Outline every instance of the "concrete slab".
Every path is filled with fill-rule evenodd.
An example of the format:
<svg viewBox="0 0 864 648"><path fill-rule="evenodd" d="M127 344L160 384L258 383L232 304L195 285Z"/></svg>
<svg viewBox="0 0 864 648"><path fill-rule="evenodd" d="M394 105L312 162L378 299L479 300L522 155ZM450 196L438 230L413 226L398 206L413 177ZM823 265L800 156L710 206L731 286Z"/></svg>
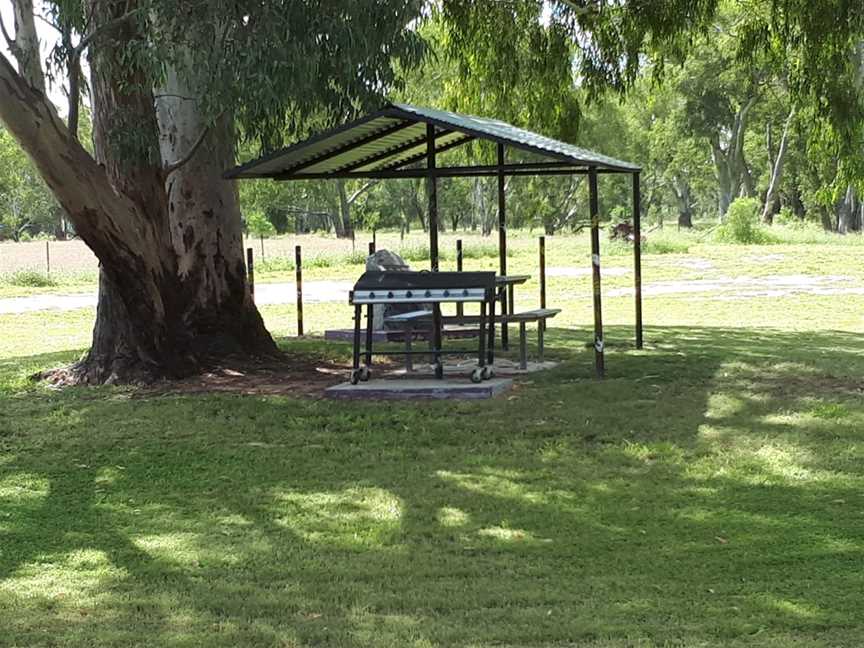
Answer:
<svg viewBox="0 0 864 648"><path fill-rule="evenodd" d="M495 358L494 369L496 375L502 377L523 375L552 369L558 366L558 362L548 361L541 362L529 360L525 369L520 369L518 361L505 358ZM449 360L444 365L444 376L463 377L469 374L473 368L477 366L476 358L466 358L465 360L456 362ZM385 375L392 376L433 376L434 370L431 364L415 360L415 367L409 374L404 367L387 371Z"/></svg>
<svg viewBox="0 0 864 648"><path fill-rule="evenodd" d="M431 400L452 399L469 400L488 399L499 395L512 388L513 380L508 378L495 378L476 384L463 377L459 378L446 378L442 380L406 378L400 379L374 379L355 385L344 383L327 388L324 393L328 398L352 400Z"/></svg>
<svg viewBox="0 0 864 648"><path fill-rule="evenodd" d="M373 343L388 342L403 342L405 336L404 332L399 330L390 330L382 329L380 330L373 330ZM444 339L468 339L477 337L477 329L468 327L462 328L458 328L452 327L443 329L442 334ZM324 338L329 341L340 341L353 342L354 329L329 329L325 331ZM414 331L414 339L420 341L428 338L428 334L421 331ZM365 342L365 325L361 332L361 342Z"/></svg>

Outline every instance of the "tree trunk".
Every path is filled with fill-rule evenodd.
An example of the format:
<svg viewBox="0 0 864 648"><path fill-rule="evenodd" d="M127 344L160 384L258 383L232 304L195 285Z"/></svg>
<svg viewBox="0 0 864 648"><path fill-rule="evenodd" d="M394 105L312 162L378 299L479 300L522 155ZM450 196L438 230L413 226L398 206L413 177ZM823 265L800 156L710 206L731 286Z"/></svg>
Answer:
<svg viewBox="0 0 864 648"><path fill-rule="evenodd" d="M762 214L762 222L770 225L773 221L776 199L778 194L786 157L787 156L789 135L795 112L794 106L790 111L785 123L784 128L776 158L774 162Z"/></svg>
<svg viewBox="0 0 864 648"><path fill-rule="evenodd" d="M676 176L673 180L673 188L678 206L678 228L692 228L692 207L691 188L688 180Z"/></svg>
<svg viewBox="0 0 864 648"><path fill-rule="evenodd" d="M837 213L837 232L844 234L860 231L859 216L860 209L858 204L857 195L854 187L850 185L847 190L843 199L839 202Z"/></svg>
<svg viewBox="0 0 864 648"><path fill-rule="evenodd" d="M231 115L223 114L209 127L201 118L196 101L184 99L193 93L172 69L168 72L164 94L158 106L161 160L166 167L188 158L187 162L168 175L166 183L171 241L177 260L179 278L183 288L185 322L194 334L194 346L202 352L274 352L275 346L249 293L244 259L242 222L236 185L221 178L223 171L234 163L234 135Z"/></svg>
<svg viewBox="0 0 864 648"><path fill-rule="evenodd" d="M349 238L354 239L354 228L351 216L351 204L348 198L344 180L336 180L339 197L339 209L337 221L337 226L335 230L336 237L342 239Z"/></svg>
<svg viewBox="0 0 864 648"><path fill-rule="evenodd" d="M419 181L411 180L412 184L412 191L410 195L410 203L415 216L418 220L424 233L428 232L427 205L428 204L425 200L425 191Z"/></svg>
<svg viewBox="0 0 864 648"><path fill-rule="evenodd" d="M42 92L33 89L0 55L0 118L31 159L74 225L77 232L100 260L100 297L91 350L84 359L64 375L74 381L92 383L141 381L188 375L226 351L272 352L276 349L254 309L246 307L244 270L233 263L238 254L229 250L229 243L237 246L236 239L217 228L209 236L210 224L230 216L209 213L210 206L197 205L199 217L188 234L185 223L180 237L173 236L152 96L144 73L118 61L119 49L107 45L91 58L94 143L97 160L90 156L70 133ZM116 17L110 13L124 10L121 5L97 2L93 6L97 25ZM192 259L212 258L212 268L193 267ZM118 37L130 41L137 37L126 24ZM189 186L177 179L177 190L185 196ZM134 147L129 149L128 134L134 133ZM217 167L223 171L218 160L208 160Z"/></svg>
<svg viewBox="0 0 864 648"><path fill-rule="evenodd" d="M712 148L712 157L715 167L718 196L718 215L721 222L725 216L732 201L735 191L726 156L718 144Z"/></svg>
<svg viewBox="0 0 864 648"><path fill-rule="evenodd" d="M750 196L754 194L753 180L744 155L744 137L748 123L749 113L756 101L757 97L750 97L746 103L740 108L736 114L732 125L728 144L725 149L721 144L719 134L715 133L711 140L712 154L718 186L718 205L720 222L724 218L733 199L740 194Z"/></svg>

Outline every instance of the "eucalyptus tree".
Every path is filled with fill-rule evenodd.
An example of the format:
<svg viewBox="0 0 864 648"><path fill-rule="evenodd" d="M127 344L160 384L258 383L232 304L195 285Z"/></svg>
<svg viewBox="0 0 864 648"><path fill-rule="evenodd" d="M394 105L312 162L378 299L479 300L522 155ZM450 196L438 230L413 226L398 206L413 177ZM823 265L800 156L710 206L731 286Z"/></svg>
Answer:
<svg viewBox="0 0 864 648"><path fill-rule="evenodd" d="M52 59L59 68L70 60L69 48L89 57L95 155L89 154L47 99L30 66L39 49L24 33L5 29L20 69L0 55L0 119L30 157L80 235L100 260L100 298L91 352L68 374L71 380L94 382L135 380L186 374L227 353L271 354L277 350L247 290L241 245L241 223L234 186L221 180L221 173L233 162L236 137L255 139L266 149L277 145L286 130L299 133L308 118L324 123L345 119L379 100L394 79L394 62L410 67L423 51L410 25L419 15L421 3L410 0L357 0L335 3L307 1L151 0L58 0L48 3L51 15L70 36L62 39Z"/></svg>
<svg viewBox="0 0 864 648"><path fill-rule="evenodd" d="M837 0L814 2L803 0L659 0L655 2L616 0L505 1L492 3L475 0L441 0L441 15L448 27L448 50L460 62L453 84L456 96L470 103L480 95L480 105L491 105L496 112L511 112L516 123L554 125L563 113L575 115L580 111L571 102L573 84L584 90L582 105L609 91L629 92L650 63L655 78L674 76L683 61L687 74L677 77L690 101L682 114L688 118L689 133L709 143L716 175L718 209L722 214L736 193L754 194L759 190L748 159L747 132L764 84L780 70L788 83L789 107L779 120L779 131L787 133L787 147L774 147L766 194L775 193L781 185L792 125L786 130L790 112L811 114L810 143L835 153L839 166L833 196L838 200L850 183L860 188L864 165L860 142L864 140L864 14L859 3ZM686 183L678 191L684 204L686 200ZM560 138L569 139L573 134L558 132Z"/></svg>

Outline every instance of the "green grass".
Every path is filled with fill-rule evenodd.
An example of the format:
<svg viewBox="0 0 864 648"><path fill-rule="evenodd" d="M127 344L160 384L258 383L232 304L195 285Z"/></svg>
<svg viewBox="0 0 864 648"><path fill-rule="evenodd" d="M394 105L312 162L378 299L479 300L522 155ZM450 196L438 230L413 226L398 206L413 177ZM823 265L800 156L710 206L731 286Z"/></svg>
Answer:
<svg viewBox="0 0 864 648"><path fill-rule="evenodd" d="M593 380L590 340L590 286L586 277L550 277L550 302L565 308L548 335L549 355L562 362L557 369L522 380L510 395L488 403L339 403L311 399L222 395L146 396L121 388L54 390L27 382L32 371L72 360L88 342L91 311L0 316L0 564L0 646L647 646L861 646L864 642L860 594L864 586L864 295L796 295L725 300L707 293L646 296L647 349L637 352L631 345L632 299L608 296L604 301L609 345L607 380ZM709 246L695 242L689 252L645 256L646 283L785 274L863 277L857 248L842 246ZM571 265L585 254L584 241L553 237L548 242L549 267ZM308 304L307 325L316 330L348 321L345 304ZM285 350L311 355L348 355L346 346L282 339ZM265 321L278 336L293 333L293 307L264 307ZM531 271L534 241L514 251L512 266ZM610 289L629 286L633 276L610 276L603 284ZM627 267L624 257L607 261L606 267ZM528 285L519 299L534 301Z"/></svg>
<svg viewBox="0 0 864 648"><path fill-rule="evenodd" d="M52 293L73 293L96 290L98 276L96 272L52 272L50 275L41 270L23 269L9 273L0 273L0 298L23 297L34 295Z"/></svg>
<svg viewBox="0 0 864 648"><path fill-rule="evenodd" d="M20 270L10 274L5 280L11 286L30 288L37 288L52 287L58 285L56 279L52 279L49 275L43 272L30 270Z"/></svg>

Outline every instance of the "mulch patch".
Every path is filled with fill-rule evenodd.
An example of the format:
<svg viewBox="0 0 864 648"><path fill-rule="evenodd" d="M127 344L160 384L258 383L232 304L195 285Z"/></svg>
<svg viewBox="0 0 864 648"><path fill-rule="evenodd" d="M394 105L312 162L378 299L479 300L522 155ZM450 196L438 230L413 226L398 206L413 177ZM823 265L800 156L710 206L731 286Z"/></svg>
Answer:
<svg viewBox="0 0 864 648"><path fill-rule="evenodd" d="M163 381L140 388L138 397L178 394L202 394L225 393L249 395L283 395L313 397L321 397L325 388L346 381L349 370L348 366L314 356L291 354L282 358L261 360L240 358L228 360L198 375L171 381Z"/></svg>

